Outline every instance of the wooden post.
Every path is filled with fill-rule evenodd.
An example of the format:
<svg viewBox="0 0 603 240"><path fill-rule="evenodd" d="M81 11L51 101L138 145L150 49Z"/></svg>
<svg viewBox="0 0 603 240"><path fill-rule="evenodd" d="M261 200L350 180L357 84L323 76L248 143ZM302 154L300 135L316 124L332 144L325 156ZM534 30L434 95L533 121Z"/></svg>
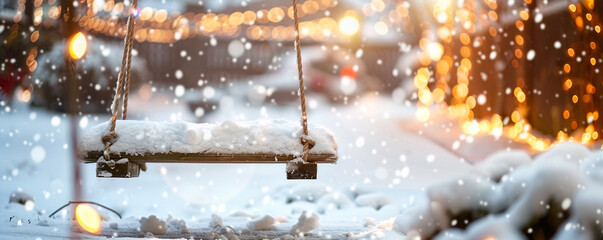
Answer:
<svg viewBox="0 0 603 240"><path fill-rule="evenodd" d="M77 201L81 199L81 172L78 158L77 157L77 125L78 119L77 115L78 113L77 102L78 95L77 84L75 80L75 62L68 54L64 54L64 58L67 92L66 101L64 101L67 105L67 111L70 115L71 149L73 162L72 166L73 170L73 200ZM65 47L68 48L68 41L76 33L76 25L73 19L76 13L73 5L73 1L64 0L61 4L62 11L61 16L68 16L65 18L59 18L64 21L64 31L66 43Z"/></svg>
<svg viewBox="0 0 603 240"><path fill-rule="evenodd" d="M77 107L76 105L78 101L76 99L78 95L77 85L75 79L75 62L65 51L64 58L67 92L66 101L64 101L67 105L67 111L70 115L70 132L72 164L73 174L72 185L73 195L72 200L77 201L81 200L82 194L81 188L82 184L80 164L77 155ZM75 13L76 15L74 1L64 0L61 3L61 16L66 16L66 18L58 18L64 23L63 28L65 39L65 49L67 50L70 38L75 34L76 28L76 24L73 20ZM72 225L72 230L70 234L70 239L81 239L76 233L76 226Z"/></svg>

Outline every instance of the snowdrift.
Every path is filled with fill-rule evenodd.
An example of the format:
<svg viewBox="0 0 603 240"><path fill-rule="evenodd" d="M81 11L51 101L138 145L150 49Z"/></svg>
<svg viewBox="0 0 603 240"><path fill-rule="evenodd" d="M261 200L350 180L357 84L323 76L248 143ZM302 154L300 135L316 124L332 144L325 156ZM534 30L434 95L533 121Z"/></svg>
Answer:
<svg viewBox="0 0 603 240"><path fill-rule="evenodd" d="M467 176L432 186L427 189L428 200L405 211L395 221L393 229L406 235L408 239L436 239L440 240L463 239L602 239L603 201L603 152L590 152L583 144L563 143L538 156L530 163L527 154L517 151L504 151L492 155L483 162L475 166L473 173Z"/></svg>

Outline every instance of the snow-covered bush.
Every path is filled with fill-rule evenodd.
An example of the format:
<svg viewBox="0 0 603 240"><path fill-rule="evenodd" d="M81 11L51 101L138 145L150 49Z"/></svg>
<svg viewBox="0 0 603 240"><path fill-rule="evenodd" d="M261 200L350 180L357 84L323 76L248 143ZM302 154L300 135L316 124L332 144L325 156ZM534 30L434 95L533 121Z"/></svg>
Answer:
<svg viewBox="0 0 603 240"><path fill-rule="evenodd" d="M420 204L409 209L396 219L393 229L406 235L410 239L417 237L424 239L484 239L491 237L498 239L573 239L602 239L603 235L601 226L603 203L603 185L597 172L601 169L601 153L591 154L587 148L578 144L565 143L559 145L540 155L530 164L525 154L518 152L503 152L494 154L482 163L476 165L472 174L461 178L435 185L427 189L428 203Z"/></svg>

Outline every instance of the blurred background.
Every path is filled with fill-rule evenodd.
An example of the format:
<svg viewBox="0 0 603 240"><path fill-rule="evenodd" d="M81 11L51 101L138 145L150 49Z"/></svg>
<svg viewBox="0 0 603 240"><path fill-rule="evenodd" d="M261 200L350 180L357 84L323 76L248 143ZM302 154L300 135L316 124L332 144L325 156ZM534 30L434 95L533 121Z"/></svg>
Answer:
<svg viewBox="0 0 603 240"><path fill-rule="evenodd" d="M603 105L601 62L601 24L602 4L593 0L458 0L305 0L298 3L304 77L308 95L309 123L328 126L338 137L340 159L338 164L319 168L319 180L309 185L360 193L366 189L402 190L396 201L403 205L415 201L413 196L428 184L464 174L470 164L495 150L515 147L538 153L561 141L575 141L598 149L602 125L598 115ZM40 203L40 208L48 211L64 201L75 198L95 199L120 205L121 210L130 214L159 213L178 213L189 217L195 213L227 211L231 203L236 207L271 206L269 194L308 184L285 182L283 166L177 165L150 165L149 173L133 180L95 179L92 165L81 166L72 158L78 131L108 120L121 60L128 13L135 12L135 21L129 118L162 121L184 120L195 122L272 118L299 119L299 104L297 70L294 46L293 8L288 1L266 0L177 1L139 0L137 8L130 8L131 1L95 0L0 0L0 143L2 194L23 190L48 201ZM131 204L150 197L154 200L144 204Z"/></svg>

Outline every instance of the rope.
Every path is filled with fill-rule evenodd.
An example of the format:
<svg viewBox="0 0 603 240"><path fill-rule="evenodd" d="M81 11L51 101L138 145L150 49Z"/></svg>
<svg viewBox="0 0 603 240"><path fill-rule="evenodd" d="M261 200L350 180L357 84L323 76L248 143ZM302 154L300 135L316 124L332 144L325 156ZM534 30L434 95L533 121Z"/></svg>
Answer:
<svg viewBox="0 0 603 240"><path fill-rule="evenodd" d="M101 138L105 144L104 153L105 160L110 160L109 152L111 143L119 136L115 132L116 122L119 108L119 104L121 100L122 90L125 91L124 96L124 103L122 115L122 119L126 120L127 114L127 110L131 73L131 62L132 58L131 54L133 42L134 13L130 12L127 24L127 33L125 39L125 44L120 72L119 74L117 86L112 107L111 127L109 133ZM292 0L293 4L293 11L296 34L295 43L297 58L299 84L300 86L300 101L302 113L301 122L303 133L299 141L303 144L303 153L302 158L305 162L308 160L309 150L314 146L315 142L308 138L307 115L305 97L305 89L303 81L303 72L300 43L299 24L297 4L297 0ZM137 0L134 0L131 6L135 9L137 6Z"/></svg>
<svg viewBox="0 0 603 240"><path fill-rule="evenodd" d="M115 132L116 122L119 108L119 104L121 100L122 90L124 90L124 78L127 83L125 84L124 109L122 113L122 117L125 121L127 112L127 105L130 82L131 58L131 54L133 42L134 14L131 10L127 24L127 32L124 41L124 49L121 67L119 74L112 108L111 127L109 133L101 138L105 145L103 154L106 161L110 160L109 152L111 143L119 136ZM137 0L134 0L131 7L135 9L137 5Z"/></svg>
<svg viewBox="0 0 603 240"><path fill-rule="evenodd" d="M128 26L128 34L131 36L127 39L128 41L128 47L127 64L125 74L125 84L124 103L122 115L122 119L126 121L127 112L128 100L130 84L131 74L131 69L132 53L131 53L133 46L133 39L134 39L133 35L133 30L134 20L130 22L132 26ZM133 5L136 9L137 1L138 0L134 0Z"/></svg>
<svg viewBox="0 0 603 240"><path fill-rule="evenodd" d="M300 42L300 37L299 24L297 4L297 0L292 0L295 30L295 43L297 58L297 66L299 83L300 95L301 111L302 109L301 123L303 130L303 134L300 139L300 140L303 145L303 152L302 159L307 162L310 149L314 146L314 142L308 138L307 115L305 97L305 89L304 84L301 53Z"/></svg>

